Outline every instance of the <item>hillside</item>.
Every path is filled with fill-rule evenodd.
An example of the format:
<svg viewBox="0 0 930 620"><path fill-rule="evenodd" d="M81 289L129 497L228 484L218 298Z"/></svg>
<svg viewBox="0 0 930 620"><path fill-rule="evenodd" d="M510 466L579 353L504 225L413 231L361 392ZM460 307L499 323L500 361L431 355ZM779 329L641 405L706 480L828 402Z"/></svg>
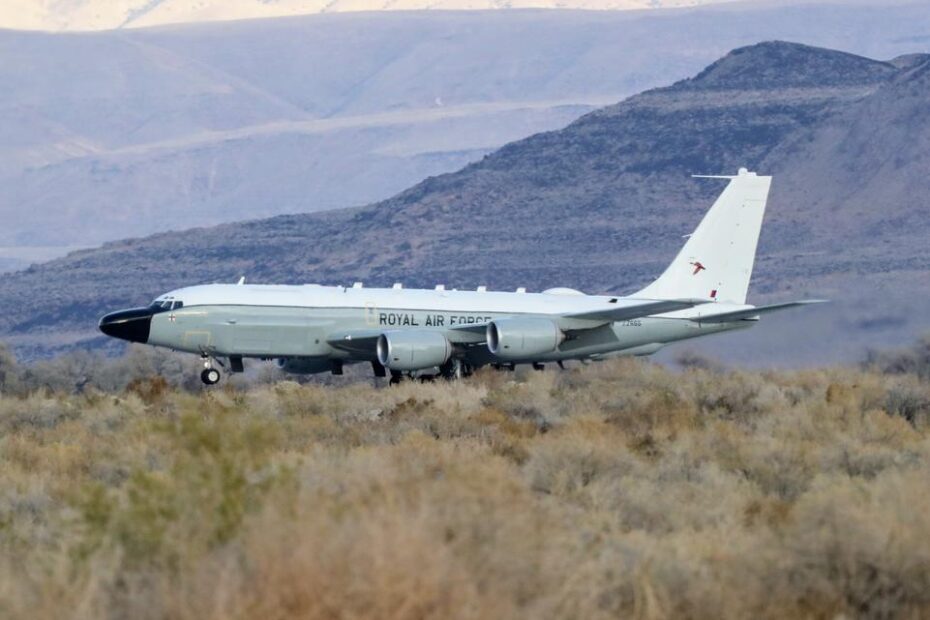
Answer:
<svg viewBox="0 0 930 620"><path fill-rule="evenodd" d="M927 342L913 351L922 355L922 365L896 374L836 368L802 372L672 371L628 359L562 372L481 372L466 381L378 389L362 384L331 387L283 382L243 390L230 386L194 394L168 389L160 376L142 375L124 391L64 395L42 390L11 398L0 376L0 476L4 491L0 499L0 616L25 619L170 618L179 620L276 618L437 619L792 618L796 617L921 618L930 613L930 495L930 389Z"/></svg>
<svg viewBox="0 0 930 620"><path fill-rule="evenodd" d="M28 358L80 343L103 344L93 330L95 318L106 309L145 302L161 291L196 282L232 281L244 274L253 282L366 282L371 285L403 280L408 285L512 288L566 285L589 291L629 292L649 281L668 262L721 187L713 182L689 179L691 173L731 172L744 165L776 176L750 297L754 301L812 296L834 299L832 306L767 322L754 332L711 340L706 350L743 361L801 363L861 356L863 347L900 342L927 328L930 253L924 197L930 189L925 160L930 121L925 103L930 93L930 62L923 56L893 64L796 44L773 42L736 50L691 79L645 93L587 115L564 129L515 142L458 172L429 179L387 201L359 209L281 217L113 243L0 278L0 293L8 309L0 318L0 334Z"/></svg>
<svg viewBox="0 0 930 620"><path fill-rule="evenodd" d="M546 9L622 10L691 7L739 0L368 0L72 0L66 3L49 0L6 0L0 8L0 28L58 31L85 31L147 27L167 24L194 23L294 16L323 13L430 10L501 10L535 8Z"/></svg>
<svg viewBox="0 0 930 620"><path fill-rule="evenodd" d="M691 76L733 48L770 39L796 40L886 60L918 49L930 28L930 14L922 3L763 5L752 2L664 12L493 11L338 14L102 32L58 34L0 31L0 102L0 270L23 267L108 241L248 219L368 204L394 195L429 176L454 171L509 142L566 125L583 114L636 93ZM61 10L76 3L54 3Z"/></svg>

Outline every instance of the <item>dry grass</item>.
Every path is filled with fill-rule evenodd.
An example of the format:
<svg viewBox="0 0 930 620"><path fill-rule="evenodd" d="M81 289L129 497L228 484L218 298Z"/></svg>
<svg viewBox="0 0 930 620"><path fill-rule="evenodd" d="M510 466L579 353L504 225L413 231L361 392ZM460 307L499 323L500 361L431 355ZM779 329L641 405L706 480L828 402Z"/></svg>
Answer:
<svg viewBox="0 0 930 620"><path fill-rule="evenodd" d="M841 369L753 374L698 367L679 373L636 361L618 361L567 372L485 373L457 384L407 384L391 389L278 384L195 394L178 391L158 381L135 381L117 396L90 389L72 397L42 392L0 399L0 616L31 618L285 618L336 619L573 618L922 617L930 613L930 386L916 374Z"/></svg>

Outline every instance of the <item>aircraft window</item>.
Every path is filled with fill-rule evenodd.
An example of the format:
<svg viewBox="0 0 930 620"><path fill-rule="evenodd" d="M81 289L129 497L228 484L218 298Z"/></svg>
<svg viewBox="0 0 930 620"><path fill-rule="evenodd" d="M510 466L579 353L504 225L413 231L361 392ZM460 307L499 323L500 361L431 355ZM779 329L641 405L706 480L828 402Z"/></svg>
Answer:
<svg viewBox="0 0 930 620"><path fill-rule="evenodd" d="M173 304L172 310L173 309L179 309L183 307L183 302L181 301L175 301Z"/></svg>

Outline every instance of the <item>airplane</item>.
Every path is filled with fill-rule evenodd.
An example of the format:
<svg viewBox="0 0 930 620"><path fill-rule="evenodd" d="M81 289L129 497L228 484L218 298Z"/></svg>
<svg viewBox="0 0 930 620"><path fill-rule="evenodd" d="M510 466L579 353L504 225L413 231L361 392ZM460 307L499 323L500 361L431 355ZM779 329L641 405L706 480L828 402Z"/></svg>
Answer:
<svg viewBox="0 0 930 620"><path fill-rule="evenodd" d="M245 358L272 359L286 372L301 374L324 373L342 374L345 364L370 363L376 377L390 376L392 385L407 377L432 376L460 378L483 366L512 369L518 364L531 364L538 369L548 362L600 360L616 356L649 355L672 342L751 327L765 314L824 301L812 299L757 306L745 304L772 178L741 168L735 176L704 176L728 180L727 185L666 270L656 280L632 296L588 295L570 288L551 288L540 293L488 291L482 286L475 291L449 290L440 284L433 289L371 288L362 286L274 285L214 284L185 287L160 295L149 306L106 313L98 327L107 336L201 355L204 366L200 379L211 386L222 378L217 365L234 373L243 372Z"/></svg>

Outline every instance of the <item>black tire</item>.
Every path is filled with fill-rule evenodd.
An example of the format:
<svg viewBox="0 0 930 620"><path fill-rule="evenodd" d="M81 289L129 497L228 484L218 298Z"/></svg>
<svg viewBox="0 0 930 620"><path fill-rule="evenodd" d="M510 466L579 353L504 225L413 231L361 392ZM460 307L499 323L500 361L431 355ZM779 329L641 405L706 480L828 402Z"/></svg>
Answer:
<svg viewBox="0 0 930 620"><path fill-rule="evenodd" d="M470 376L473 374L473 367L464 360L450 360L440 368L440 375L445 379L451 381L461 380Z"/></svg>
<svg viewBox="0 0 930 620"><path fill-rule="evenodd" d="M219 382L221 376L219 371L214 368L206 368L201 373L201 379L204 384L209 385L214 385Z"/></svg>

